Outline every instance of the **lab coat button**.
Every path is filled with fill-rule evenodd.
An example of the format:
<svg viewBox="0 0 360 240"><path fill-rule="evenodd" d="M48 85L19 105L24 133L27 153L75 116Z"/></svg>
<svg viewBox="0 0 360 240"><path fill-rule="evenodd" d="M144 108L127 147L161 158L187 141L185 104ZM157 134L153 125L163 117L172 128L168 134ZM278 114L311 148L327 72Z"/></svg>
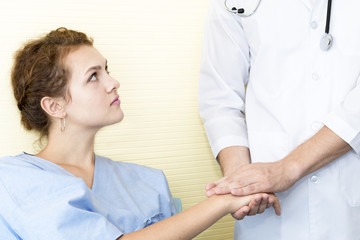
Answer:
<svg viewBox="0 0 360 240"><path fill-rule="evenodd" d="M323 125L321 122L314 122L311 126L311 127L313 131L317 131L321 129Z"/></svg>
<svg viewBox="0 0 360 240"><path fill-rule="evenodd" d="M312 29L316 29L318 26L317 22L316 21L312 21L310 25Z"/></svg>
<svg viewBox="0 0 360 240"><path fill-rule="evenodd" d="M313 73L312 75L312 79L316 81L317 81L321 78L320 77L317 73Z"/></svg>
<svg viewBox="0 0 360 240"><path fill-rule="evenodd" d="M311 182L316 183L319 181L319 177L318 177L314 175L314 177L313 175L310 179Z"/></svg>

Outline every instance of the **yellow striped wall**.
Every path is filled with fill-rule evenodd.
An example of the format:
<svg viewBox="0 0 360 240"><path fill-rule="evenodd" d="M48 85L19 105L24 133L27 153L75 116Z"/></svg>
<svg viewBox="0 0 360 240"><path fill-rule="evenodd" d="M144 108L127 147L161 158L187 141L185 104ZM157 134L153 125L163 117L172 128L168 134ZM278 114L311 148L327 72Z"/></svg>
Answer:
<svg viewBox="0 0 360 240"><path fill-rule="evenodd" d="M167 176L173 196L182 199L184 210L205 198L204 186L209 182L221 177L220 171L212 156L198 113L197 96L197 86L203 26L209 0L104 0L100 1L86 0L54 0L50 1L32 0L0 0L0 102L1 106L0 123L1 128L0 139L0 156L17 154L22 151L34 153L38 148L34 141L38 138L35 134L24 131L20 125L19 115L12 96L9 77L13 53L26 40L40 35L61 26L85 32L95 40L95 45L107 59L111 73L121 84L119 91L125 116L122 123L102 129L96 140L96 154L107 156L116 161L127 161L162 169ZM208 240L231 240L233 235L233 218L227 216L195 239Z"/></svg>

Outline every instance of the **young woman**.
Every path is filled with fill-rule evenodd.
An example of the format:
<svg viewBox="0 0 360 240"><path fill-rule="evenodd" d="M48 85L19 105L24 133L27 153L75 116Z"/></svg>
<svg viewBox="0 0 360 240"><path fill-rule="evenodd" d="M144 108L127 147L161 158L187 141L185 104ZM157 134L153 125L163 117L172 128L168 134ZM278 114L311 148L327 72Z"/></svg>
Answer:
<svg viewBox="0 0 360 240"><path fill-rule="evenodd" d="M94 154L94 136L100 128L119 122L123 119L118 92L119 82L109 75L106 59L93 46L93 41L81 32L60 28L39 39L31 41L16 53L14 66L12 72L12 84L15 98L21 114L21 122L27 130L38 130L41 138L46 138L48 144L36 155L25 153L0 159L0 239L118 239L124 240L129 239L191 239L225 215L251 203L263 202L262 208L273 206L279 215L280 209L276 196L269 194L259 194L255 196L235 197L228 195L214 196L181 213L176 213L165 176L160 170L134 164L117 162Z"/></svg>

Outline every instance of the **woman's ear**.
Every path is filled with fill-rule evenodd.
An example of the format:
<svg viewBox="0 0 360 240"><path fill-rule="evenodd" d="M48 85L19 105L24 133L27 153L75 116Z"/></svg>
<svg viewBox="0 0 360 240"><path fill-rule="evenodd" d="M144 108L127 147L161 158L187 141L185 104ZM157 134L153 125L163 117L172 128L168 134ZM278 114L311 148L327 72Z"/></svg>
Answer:
<svg viewBox="0 0 360 240"><path fill-rule="evenodd" d="M47 96L42 98L40 103L43 110L50 116L57 118L63 118L66 116L65 107L66 103L64 99L62 98L57 98L47 97Z"/></svg>

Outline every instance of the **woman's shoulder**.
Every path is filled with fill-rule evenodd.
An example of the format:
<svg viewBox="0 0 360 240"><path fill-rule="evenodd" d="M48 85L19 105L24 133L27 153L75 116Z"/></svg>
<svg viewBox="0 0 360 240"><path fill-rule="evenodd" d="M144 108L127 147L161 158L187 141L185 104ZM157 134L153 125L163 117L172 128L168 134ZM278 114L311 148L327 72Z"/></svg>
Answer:
<svg viewBox="0 0 360 240"><path fill-rule="evenodd" d="M14 155L4 156L0 157L0 163L6 163L14 159L20 159L21 157L24 153L20 153L22 154Z"/></svg>
<svg viewBox="0 0 360 240"><path fill-rule="evenodd" d="M47 171L52 172L59 172L61 168L55 164L51 162L44 159L40 158L35 155L24 152L20 153L21 154L10 156L5 156L0 158L0 171L8 171L13 170L19 174L22 172L32 172L32 173L40 171L45 172Z"/></svg>
<svg viewBox="0 0 360 240"><path fill-rule="evenodd" d="M56 198L58 193L63 192L70 191L72 187L80 186L83 182L69 174L66 171L52 163L27 153L22 153L15 156L8 156L0 158L0 188L9 195L16 204L18 206L33 204L37 204L50 198Z"/></svg>
<svg viewBox="0 0 360 240"><path fill-rule="evenodd" d="M27 156L28 154L24 152L21 153L17 155L7 156L0 157L0 170L6 170L7 168L18 167L22 167L20 166L27 167L25 166L30 167L32 166L35 167L36 165L30 161L29 160Z"/></svg>

